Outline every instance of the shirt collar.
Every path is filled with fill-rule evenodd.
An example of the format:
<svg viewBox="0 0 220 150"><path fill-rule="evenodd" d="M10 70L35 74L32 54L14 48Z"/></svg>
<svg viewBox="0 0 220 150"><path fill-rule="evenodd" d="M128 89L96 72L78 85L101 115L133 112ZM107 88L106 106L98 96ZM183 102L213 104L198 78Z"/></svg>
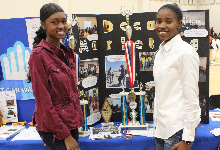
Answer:
<svg viewBox="0 0 220 150"><path fill-rule="evenodd" d="M64 55L64 52L70 52L71 50L72 49L68 48L61 43L60 44L60 48L59 48L53 44L49 42L45 41L47 40L42 39L41 42L35 47L43 47L48 51L52 52L53 53L58 57L61 59L63 59Z"/></svg>
<svg viewBox="0 0 220 150"><path fill-rule="evenodd" d="M181 40L181 38L179 34L174 37L169 41L165 44L164 45L164 41L160 44L159 49L162 49L167 51L170 50L170 49L174 44L180 40Z"/></svg>

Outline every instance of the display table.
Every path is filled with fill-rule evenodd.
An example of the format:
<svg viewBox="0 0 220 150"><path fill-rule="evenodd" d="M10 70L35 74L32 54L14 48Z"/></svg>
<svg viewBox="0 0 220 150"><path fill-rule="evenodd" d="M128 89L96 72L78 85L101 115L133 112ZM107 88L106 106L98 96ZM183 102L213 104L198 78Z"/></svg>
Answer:
<svg viewBox="0 0 220 150"><path fill-rule="evenodd" d="M89 140L89 137L80 137L79 140L79 145L81 149L82 150L154 150L155 148L154 138L152 137L139 136L135 136L131 139L124 139L124 134L123 137L115 139L109 139L93 140ZM215 137L212 133L211 135L210 131L215 128L220 128L220 122L216 121L212 121L210 118L210 123L208 124L199 124L199 127L197 128L196 137L192 147L192 150L216 150L218 145L220 142L220 137ZM35 140L27 141L10 141L13 139L11 138L7 140L0 140L0 150L47 150L50 148L44 146L42 141L33 141Z"/></svg>

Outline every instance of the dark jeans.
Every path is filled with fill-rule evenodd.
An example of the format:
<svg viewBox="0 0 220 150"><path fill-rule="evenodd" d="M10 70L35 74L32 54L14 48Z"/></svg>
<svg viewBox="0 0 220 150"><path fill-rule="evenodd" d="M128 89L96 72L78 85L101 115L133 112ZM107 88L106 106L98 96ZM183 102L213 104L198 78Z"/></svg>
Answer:
<svg viewBox="0 0 220 150"><path fill-rule="evenodd" d="M170 150L173 146L181 141L182 141L182 136L183 130L181 130L177 132L168 139L165 139L155 138L156 148L156 150Z"/></svg>
<svg viewBox="0 0 220 150"><path fill-rule="evenodd" d="M56 137L54 141L54 137L52 133L50 132L48 132L38 131L39 134L43 140L44 143L52 150L67 150L66 147L64 140L58 140ZM78 142L79 132L78 134L78 129L75 129L70 131L73 138Z"/></svg>

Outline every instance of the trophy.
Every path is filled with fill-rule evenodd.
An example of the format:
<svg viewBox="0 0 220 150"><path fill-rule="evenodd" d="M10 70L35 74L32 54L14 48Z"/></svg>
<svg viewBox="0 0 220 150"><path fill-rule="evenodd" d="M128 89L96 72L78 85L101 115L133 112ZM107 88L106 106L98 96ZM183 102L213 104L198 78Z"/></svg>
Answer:
<svg viewBox="0 0 220 150"><path fill-rule="evenodd" d="M127 26L126 27L126 34L129 40L124 43L126 62L130 82L131 90L130 92L124 92L124 87L122 87L123 91L118 94L121 95L122 119L122 123L119 127L120 129L131 130L146 130L148 129L148 125L146 125L145 120L144 98L145 92L142 92L143 85L142 84L140 85L141 89L140 92L135 92L133 87L135 79L136 74L135 73L136 68L135 64L136 60L135 43L131 40L132 33L132 29L129 25L129 15L132 15L134 10L132 4L131 8L126 10L124 6L123 10L121 6L121 14L126 17ZM138 96L140 101L139 103L140 123L136 120L138 114L135 110L137 107L136 99L136 95ZM127 102L126 96L130 102L129 106L132 110L130 113L131 120L128 124L127 110L127 106L126 102Z"/></svg>
<svg viewBox="0 0 220 150"><path fill-rule="evenodd" d="M82 137L88 136L90 133L88 130L87 121L87 106L85 106L89 103L88 102L87 100L84 100L84 95L85 97L83 89L82 91L80 91L79 95L81 98L80 103L83 114L84 119L84 123L83 127L80 127L79 130L79 136Z"/></svg>

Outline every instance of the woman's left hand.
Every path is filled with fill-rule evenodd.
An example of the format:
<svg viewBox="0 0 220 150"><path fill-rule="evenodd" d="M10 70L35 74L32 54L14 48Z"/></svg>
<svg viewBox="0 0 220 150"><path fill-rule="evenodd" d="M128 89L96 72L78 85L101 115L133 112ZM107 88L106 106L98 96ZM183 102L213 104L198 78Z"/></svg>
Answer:
<svg viewBox="0 0 220 150"><path fill-rule="evenodd" d="M180 141L180 142L174 145L171 149L172 150L189 150L191 145L184 142L185 141Z"/></svg>

